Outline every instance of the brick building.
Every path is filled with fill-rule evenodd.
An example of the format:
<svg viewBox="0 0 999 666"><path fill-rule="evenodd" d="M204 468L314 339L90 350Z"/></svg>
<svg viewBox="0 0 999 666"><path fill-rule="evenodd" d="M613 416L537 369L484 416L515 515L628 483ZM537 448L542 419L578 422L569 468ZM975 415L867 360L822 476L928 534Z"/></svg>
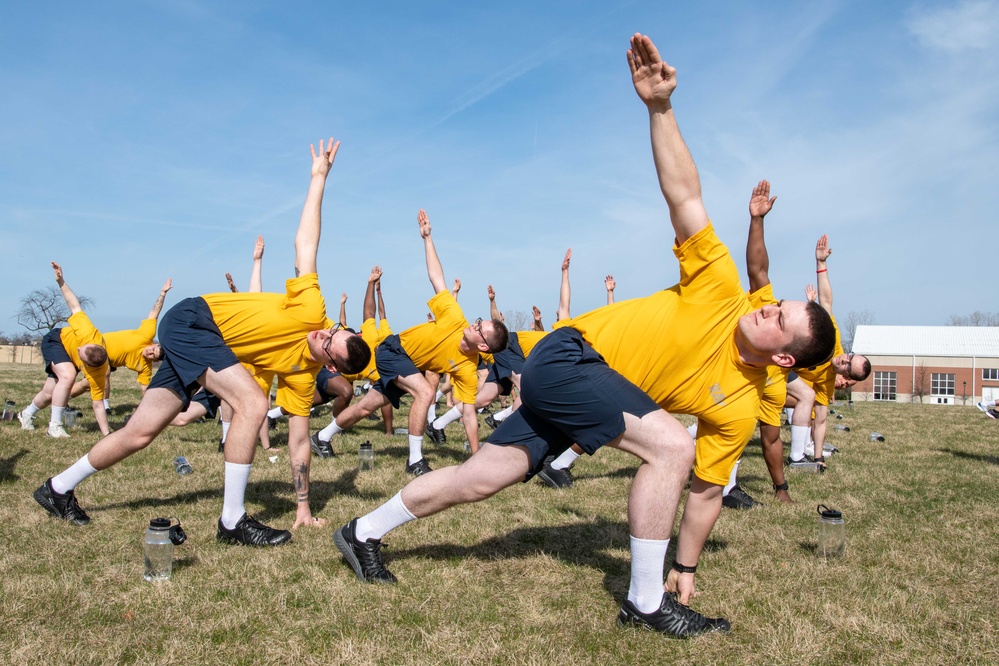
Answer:
<svg viewBox="0 0 999 666"><path fill-rule="evenodd" d="M852 400L912 401L939 404L973 404L981 399L999 398L999 327L921 326L887 326L859 325L855 333L852 349L867 356L872 363L872 372L869 378L853 387Z"/></svg>

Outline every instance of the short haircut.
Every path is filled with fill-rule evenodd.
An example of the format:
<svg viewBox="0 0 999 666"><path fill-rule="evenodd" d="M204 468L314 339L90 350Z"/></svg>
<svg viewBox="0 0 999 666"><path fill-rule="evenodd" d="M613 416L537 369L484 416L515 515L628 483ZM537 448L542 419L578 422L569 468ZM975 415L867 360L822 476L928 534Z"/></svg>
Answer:
<svg viewBox="0 0 999 666"><path fill-rule="evenodd" d="M346 357L341 364L337 364L337 370L343 374L356 374L362 371L369 363L371 359L371 350L361 337L355 334L348 337L345 344L347 352Z"/></svg>
<svg viewBox="0 0 999 666"><path fill-rule="evenodd" d="M858 381L863 381L871 374L871 362L863 355L863 362L861 366L861 372L858 374L854 374L853 371L852 362L848 370L849 378Z"/></svg>
<svg viewBox="0 0 999 666"><path fill-rule="evenodd" d="M829 360L832 356L835 346L836 334L835 327L828 312L814 301L808 301L805 309L809 334L797 336L783 351L794 356L794 367L814 367Z"/></svg>
<svg viewBox="0 0 999 666"><path fill-rule="evenodd" d="M108 359L107 353L104 347L95 344L86 345L79 350L81 361L90 367L99 367L106 363Z"/></svg>
<svg viewBox="0 0 999 666"><path fill-rule="evenodd" d="M505 324L500 319L491 319L492 325L492 332L487 336L483 336L487 344L490 353L496 353L504 350L508 347L509 341L509 331Z"/></svg>

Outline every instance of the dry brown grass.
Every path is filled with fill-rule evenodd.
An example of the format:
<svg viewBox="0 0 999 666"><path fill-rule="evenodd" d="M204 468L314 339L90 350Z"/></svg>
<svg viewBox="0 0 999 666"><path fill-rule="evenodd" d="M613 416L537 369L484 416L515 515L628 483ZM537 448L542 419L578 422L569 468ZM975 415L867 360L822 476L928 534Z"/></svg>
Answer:
<svg viewBox="0 0 999 666"><path fill-rule="evenodd" d="M0 427L0 592L4 621L0 627L0 661L7 663L331 663L373 664L556 663L885 664L998 663L996 584L999 567L999 424L970 407L862 404L844 412L852 433L831 433L841 452L826 475L791 475L794 506L770 504L769 480L755 439L743 459L742 486L769 506L753 512L723 512L700 563L695 608L731 619L733 634L680 641L616 627L613 621L628 584L626 497L635 464L627 455L608 450L576 464L577 486L556 493L533 483L511 488L493 499L408 525L388 536L386 559L401 583L393 587L359 585L331 542L332 529L390 497L405 483L405 438L381 435L380 424L365 421L335 444L339 458L313 461L313 509L332 523L324 530L298 530L291 545L268 551L221 546L213 538L221 503L222 468L215 423L168 430L145 451L85 482L77 493L94 522L82 529L52 520L34 504L30 494L43 480L80 457L98 438L89 413L71 440L55 441L7 422ZM285 447L276 465L258 453L248 491L248 508L266 522L289 528L295 512ZM177 549L174 579L158 586L143 582L141 544L144 525L157 515L179 516L190 541ZM841 561L822 561L813 554L817 505L820 501L844 510L849 548ZM25 405L42 380L38 366L0 365L1 396ZM120 423L139 397L128 373L118 372L113 423ZM462 460L460 426L452 425L447 447L426 447L435 468ZM376 446L376 470L356 472L356 445L367 438ZM191 460L196 473L178 478L171 460L181 452ZM870 429L887 435L884 445L867 441Z"/></svg>

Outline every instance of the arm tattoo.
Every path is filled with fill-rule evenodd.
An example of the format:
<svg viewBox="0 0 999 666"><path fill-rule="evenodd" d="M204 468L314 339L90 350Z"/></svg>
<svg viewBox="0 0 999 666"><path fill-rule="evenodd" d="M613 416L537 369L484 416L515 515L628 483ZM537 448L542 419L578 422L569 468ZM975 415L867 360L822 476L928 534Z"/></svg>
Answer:
<svg viewBox="0 0 999 666"><path fill-rule="evenodd" d="M293 467L292 473L296 496L297 503L308 503L309 499L309 465L304 463Z"/></svg>

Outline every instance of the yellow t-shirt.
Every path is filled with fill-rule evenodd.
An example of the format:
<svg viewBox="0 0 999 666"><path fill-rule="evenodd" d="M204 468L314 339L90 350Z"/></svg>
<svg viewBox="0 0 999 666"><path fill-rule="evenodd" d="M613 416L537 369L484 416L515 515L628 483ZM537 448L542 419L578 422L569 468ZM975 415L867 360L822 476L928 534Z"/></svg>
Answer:
<svg viewBox="0 0 999 666"><path fill-rule="evenodd" d="M834 397L836 372L829 361L813 368L794 369L798 375L815 390L815 403L821 405L828 406ZM835 342L833 357L844 353L841 343L840 333L834 317L832 318L835 331Z"/></svg>
<svg viewBox="0 0 999 666"><path fill-rule="evenodd" d="M105 396L105 380L108 370L107 362L98 367L93 368L83 363L79 355L79 347L89 344L96 344L106 348L104 337L83 311L70 315L66 325L60 333L60 340L76 368L83 372L90 385L90 392L93 401L103 400Z"/></svg>
<svg viewBox="0 0 999 666"><path fill-rule="evenodd" d="M407 329L400 334L400 344L418 369L450 374L455 399L466 404L474 404L477 390L477 370L479 352L475 349L463 353L459 347L463 331L469 324L457 302L448 290L443 290L427 302L436 320Z"/></svg>
<svg viewBox="0 0 999 666"><path fill-rule="evenodd" d="M379 326L372 317L362 322L360 333L362 340L370 347L372 354L369 363L361 372L354 374L346 374L342 376L350 382L360 381L375 382L380 378L376 368L375 355L375 348L390 335L392 335L392 331L387 319L382 319Z"/></svg>
<svg viewBox="0 0 999 666"><path fill-rule="evenodd" d="M323 328L327 322L325 305L315 272L286 280L286 294L257 292L217 293L203 296L227 345L241 362L251 365L263 376L272 373L278 377L279 386L289 387L287 403L282 405L290 414L308 416L311 408L315 386L315 378L323 362L311 359L306 334Z"/></svg>
<svg viewBox="0 0 999 666"><path fill-rule="evenodd" d="M753 310L739 282L738 272L726 246L720 242L710 224L674 250L680 263L681 281L677 285L644 298L620 301L567 321L619 373L646 392L658 405L671 412L693 414L699 419L694 471L702 480L723 485L755 429L767 368L746 365L741 361L734 337L739 317Z"/></svg>
<svg viewBox="0 0 999 666"><path fill-rule="evenodd" d="M537 344L542 338L550 333L549 331L537 331L532 330L528 331L518 331L516 334L525 358L526 359Z"/></svg>
<svg viewBox="0 0 999 666"><path fill-rule="evenodd" d="M142 385L149 386L152 374L152 362L144 357L142 353L147 346L152 344L155 337L157 323L155 319L144 319L138 329L109 332L104 335L110 365L115 368L122 367L130 368L138 373L137 382Z"/></svg>
<svg viewBox="0 0 999 666"><path fill-rule="evenodd" d="M787 389L787 377L789 369L770 364L767 368L767 378L761 402L759 419L762 423L779 427L781 422L780 415L786 401ZM774 304L778 302L773 293L771 283L754 292L748 294L750 304L753 310L769 304Z"/></svg>

